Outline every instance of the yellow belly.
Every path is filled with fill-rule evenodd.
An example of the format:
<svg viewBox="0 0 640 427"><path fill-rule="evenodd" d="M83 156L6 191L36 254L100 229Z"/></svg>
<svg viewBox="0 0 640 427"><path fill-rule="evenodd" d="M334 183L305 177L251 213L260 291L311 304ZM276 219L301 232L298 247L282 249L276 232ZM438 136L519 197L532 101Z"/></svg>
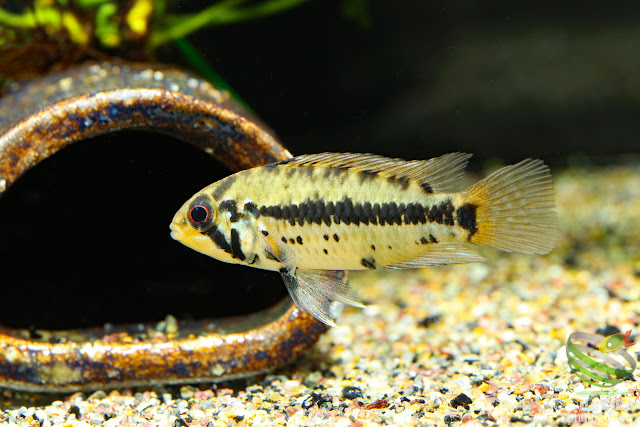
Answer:
<svg viewBox="0 0 640 427"><path fill-rule="evenodd" d="M437 224L397 225L334 225L316 224L301 226L297 225L291 226L288 222L276 221L269 221L265 225L273 239L286 244L296 253L296 267L304 269L358 270L383 267L405 259L412 259L425 252L430 245L452 242L458 239L457 235L458 231L455 227L448 227ZM278 263L270 266L265 264L260 267L278 270Z"/></svg>

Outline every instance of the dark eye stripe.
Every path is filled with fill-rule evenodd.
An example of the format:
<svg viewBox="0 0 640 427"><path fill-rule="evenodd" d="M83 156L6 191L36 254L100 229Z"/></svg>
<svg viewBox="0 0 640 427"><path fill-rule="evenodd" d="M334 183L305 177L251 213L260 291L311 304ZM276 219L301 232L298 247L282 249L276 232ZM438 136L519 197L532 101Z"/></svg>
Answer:
<svg viewBox="0 0 640 427"><path fill-rule="evenodd" d="M222 232L214 225L211 230L207 233L209 237L219 249L221 249L226 252L232 255L232 247L226 239Z"/></svg>

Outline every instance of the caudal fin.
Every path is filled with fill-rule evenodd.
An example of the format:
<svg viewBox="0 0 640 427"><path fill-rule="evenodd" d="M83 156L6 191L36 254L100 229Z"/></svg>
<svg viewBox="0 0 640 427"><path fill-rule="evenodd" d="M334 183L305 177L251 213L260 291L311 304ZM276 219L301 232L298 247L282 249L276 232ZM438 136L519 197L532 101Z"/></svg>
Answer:
<svg viewBox="0 0 640 427"><path fill-rule="evenodd" d="M558 231L558 219L554 209L554 190L549 168L540 160L526 159L520 163L502 168L479 182L465 192L467 202L476 207L476 231L469 237L472 243L525 254L545 254L551 251L557 239Z"/></svg>

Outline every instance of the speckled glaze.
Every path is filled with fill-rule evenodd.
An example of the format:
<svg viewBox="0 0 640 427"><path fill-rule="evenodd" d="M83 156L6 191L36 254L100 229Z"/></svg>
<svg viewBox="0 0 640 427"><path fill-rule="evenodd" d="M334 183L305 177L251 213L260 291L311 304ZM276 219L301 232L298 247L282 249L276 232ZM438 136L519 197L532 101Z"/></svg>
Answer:
<svg viewBox="0 0 640 427"><path fill-rule="evenodd" d="M134 64L94 63L70 69L12 87L0 100L0 195L28 170L44 159L73 142L116 130L139 128L155 130L192 143L214 156L233 171L281 160L292 156L255 117L233 104L227 93L217 90L207 82L174 68ZM151 325L143 331L136 327L74 331L38 331L37 337L25 331L0 327L0 387L34 391L70 391L142 385L227 380L267 371L291 361L315 343L327 327L297 309L288 299L275 308L248 316L199 324L179 324L177 333L157 333Z"/></svg>

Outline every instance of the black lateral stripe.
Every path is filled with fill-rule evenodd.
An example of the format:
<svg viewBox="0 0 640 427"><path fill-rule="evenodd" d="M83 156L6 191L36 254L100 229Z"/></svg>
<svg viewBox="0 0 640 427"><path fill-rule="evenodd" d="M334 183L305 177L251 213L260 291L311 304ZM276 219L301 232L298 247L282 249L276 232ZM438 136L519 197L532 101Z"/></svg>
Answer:
<svg viewBox="0 0 640 427"><path fill-rule="evenodd" d="M435 222L439 224L450 225L454 225L454 216L453 218L454 209L453 205L450 200L442 202L438 205L432 206L433 207L429 210L428 217L429 222Z"/></svg>
<svg viewBox="0 0 640 427"><path fill-rule="evenodd" d="M309 207L307 203L303 203L299 205L297 218L295 219L297 220L299 225L304 225L304 221L307 214L309 210Z"/></svg>
<svg viewBox="0 0 640 427"><path fill-rule="evenodd" d="M233 184L237 178L235 174L227 177L220 181L219 185L216 187L212 193L212 197L217 200L221 200L226 192Z"/></svg>
<svg viewBox="0 0 640 427"><path fill-rule="evenodd" d="M288 218L287 218L291 225L295 225L296 218L298 217L299 210L297 204L296 206L295 204L290 206Z"/></svg>
<svg viewBox="0 0 640 427"><path fill-rule="evenodd" d="M323 201L318 201L314 202L309 202L315 207L314 212L312 216L310 215L312 219L313 223L320 225L324 221L328 226L330 223L330 219L328 215L326 215L325 209L325 205Z"/></svg>
<svg viewBox="0 0 640 427"><path fill-rule="evenodd" d="M231 228L231 253L232 257L244 261L246 258L245 254L242 252L239 233L235 228Z"/></svg>
<svg viewBox="0 0 640 427"><path fill-rule="evenodd" d="M370 214L369 218L370 222L374 225L378 225L378 218L380 214L380 205L379 203L375 203L372 208L371 214Z"/></svg>
<svg viewBox="0 0 640 427"><path fill-rule="evenodd" d="M207 234L217 247L222 250L232 255L232 248L231 246L224 236L215 225L211 229Z"/></svg>
<svg viewBox="0 0 640 427"><path fill-rule="evenodd" d="M255 204L251 202L247 202L244 206L245 211L250 214L255 218L259 218L260 217L260 213L257 208Z"/></svg>
<svg viewBox="0 0 640 427"><path fill-rule="evenodd" d="M240 218L240 214L239 216L235 200L229 199L228 199L219 203L218 208L220 211L227 211L231 213L230 220L232 222L237 222Z"/></svg>
<svg viewBox="0 0 640 427"><path fill-rule="evenodd" d="M328 226L333 224L360 225L381 225L423 224L430 222L446 225L455 225L455 219L462 218L465 225L470 226L471 224L467 218L471 213L471 207L460 208L456 211L451 201L447 200L432 206L424 206L418 203L398 204L394 202L384 203L354 203L350 198L345 198L341 201L326 203L322 200L313 201L309 200L302 203L283 206L262 206L257 210L261 215L287 221L291 225L320 224L324 223Z"/></svg>

